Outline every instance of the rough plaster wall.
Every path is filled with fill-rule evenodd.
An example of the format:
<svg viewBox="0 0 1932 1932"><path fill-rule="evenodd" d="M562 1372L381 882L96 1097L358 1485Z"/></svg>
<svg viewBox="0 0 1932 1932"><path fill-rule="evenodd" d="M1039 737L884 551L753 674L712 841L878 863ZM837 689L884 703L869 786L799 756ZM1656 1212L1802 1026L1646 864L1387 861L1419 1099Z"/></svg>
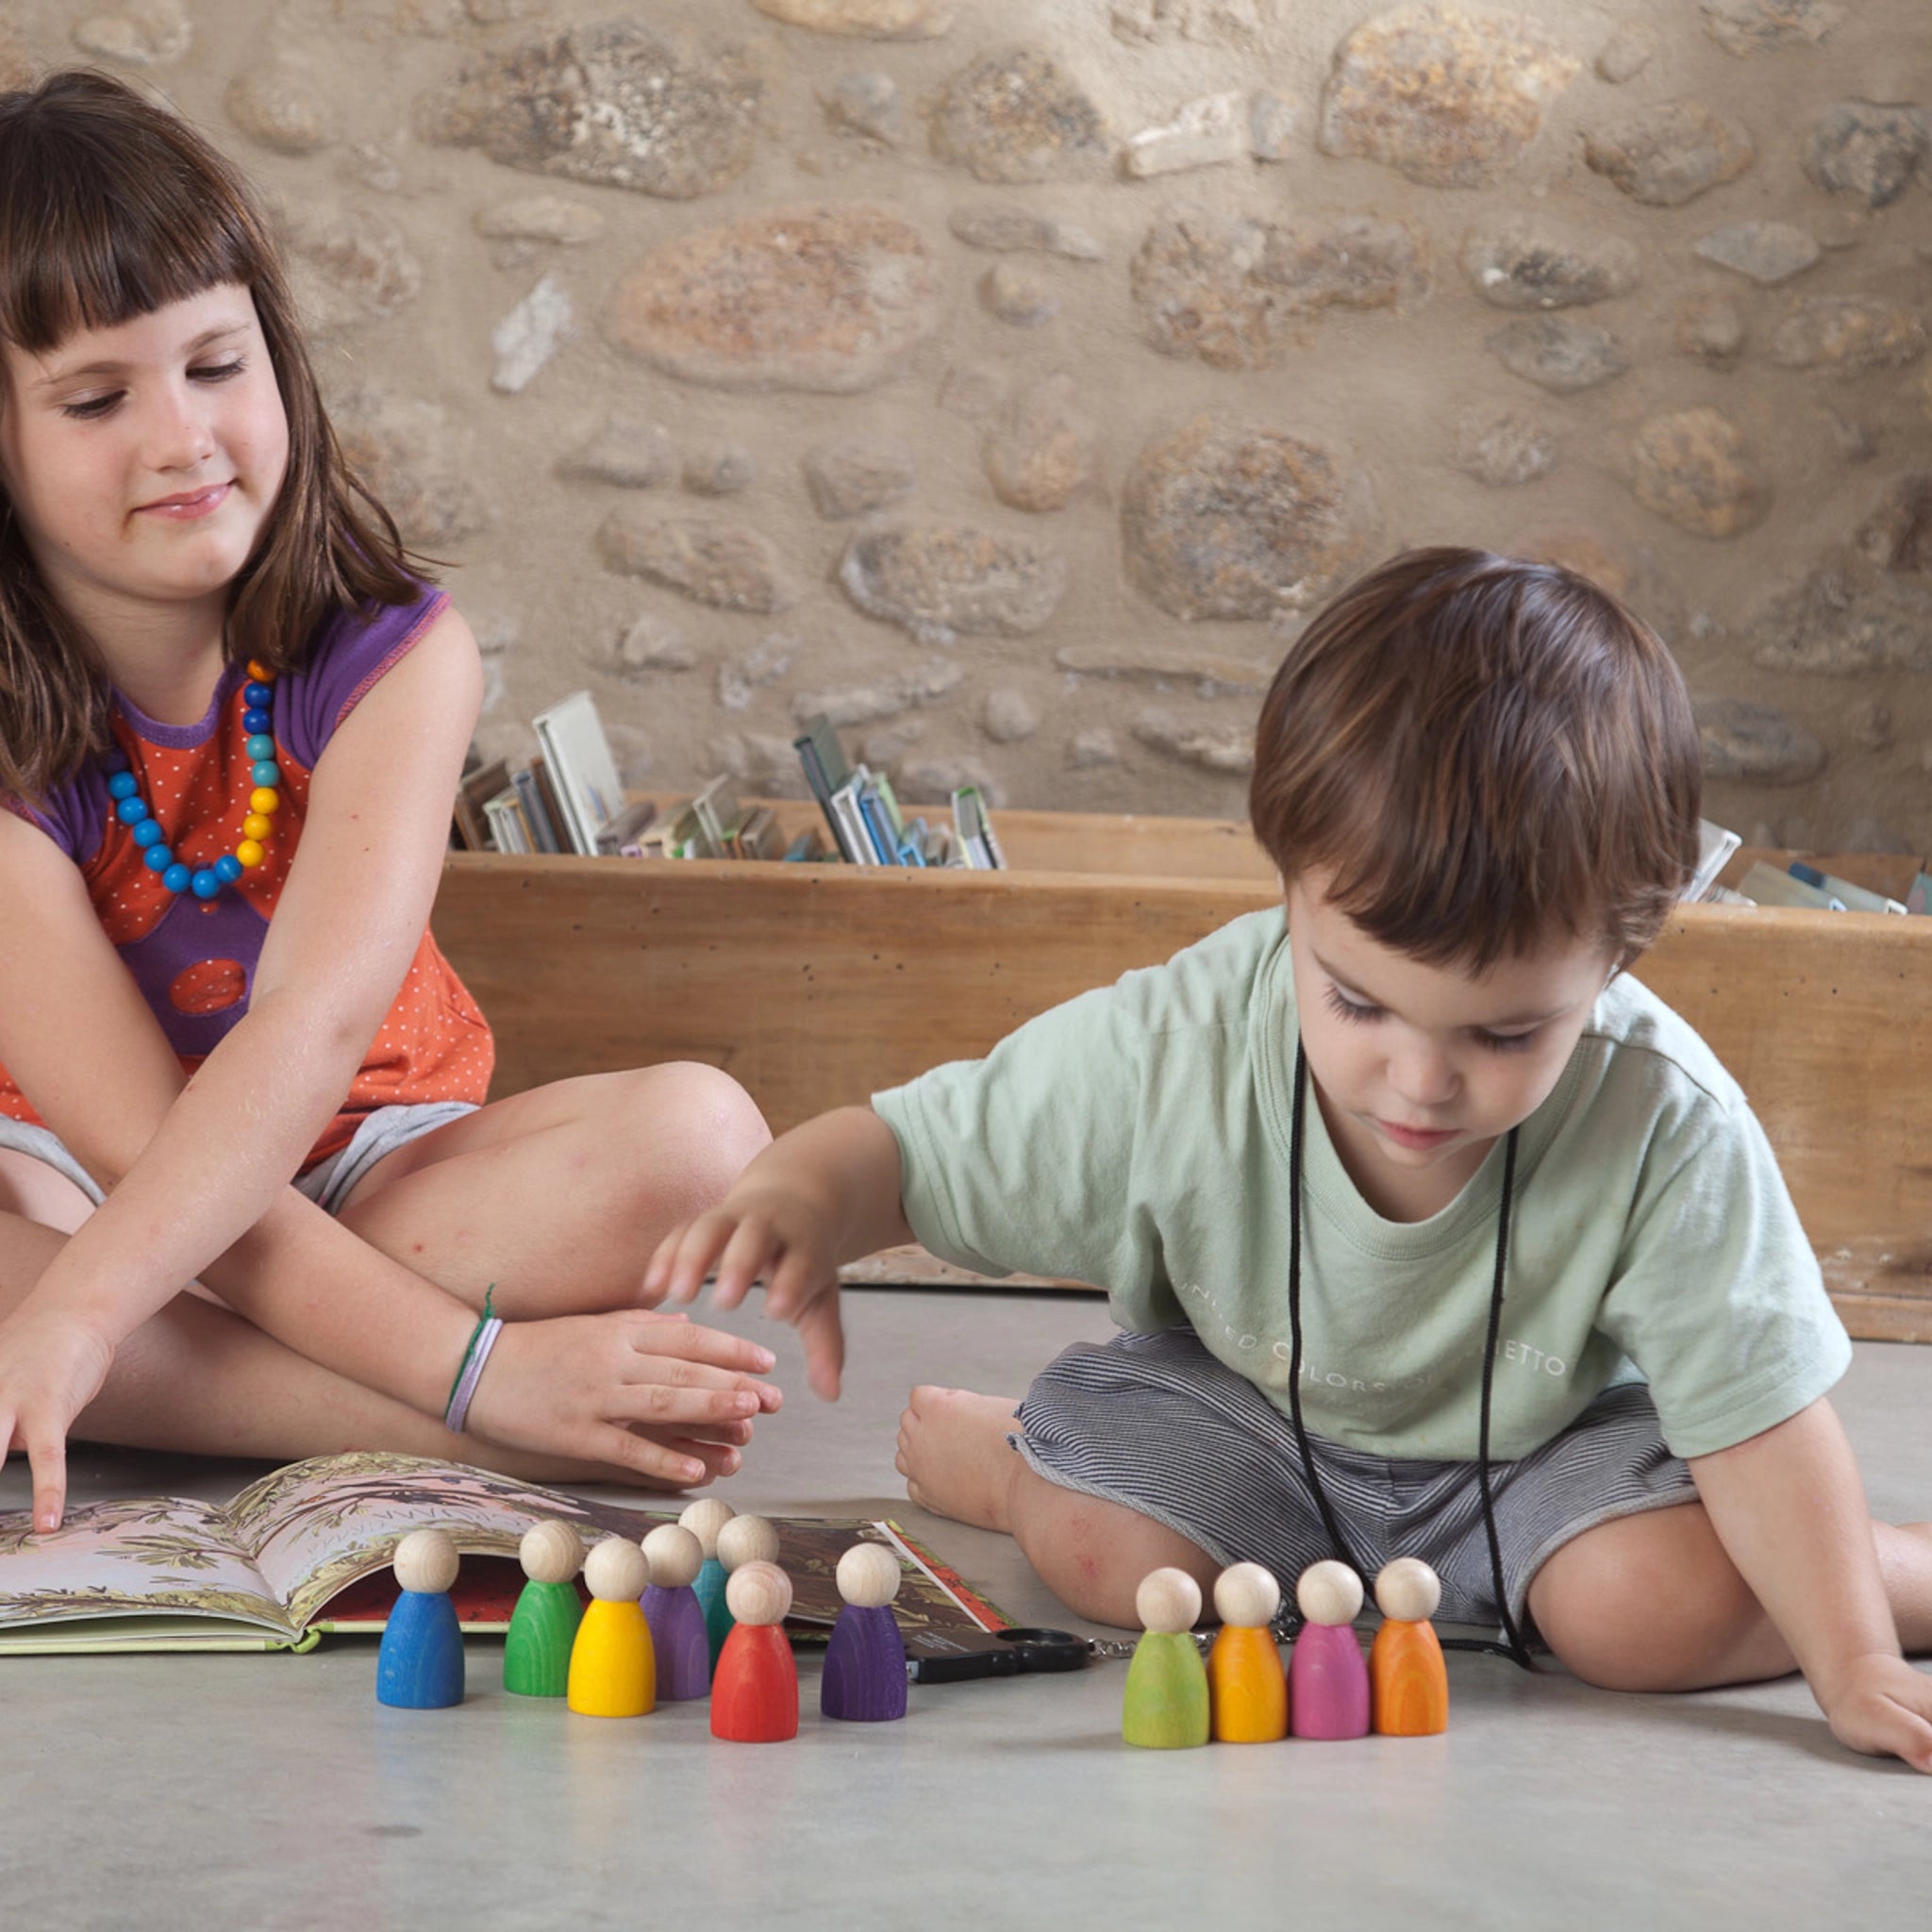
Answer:
<svg viewBox="0 0 1932 1932"><path fill-rule="evenodd" d="M1922 0L1670 0L1503 10L1336 0L0 0L0 61L16 73L89 58L161 90L238 158L282 214L339 426L417 541L439 556L491 658L487 748L528 748L528 715L581 683L594 690L632 780L670 790L731 768L753 789L800 790L788 741L818 705L912 797L970 775L1006 803L1237 814L1257 685L1307 605L1354 565L1408 542L1468 541L1560 556L1605 575L1667 634L1705 709L1713 816L1790 844L1932 847L1932 34Z"/></svg>

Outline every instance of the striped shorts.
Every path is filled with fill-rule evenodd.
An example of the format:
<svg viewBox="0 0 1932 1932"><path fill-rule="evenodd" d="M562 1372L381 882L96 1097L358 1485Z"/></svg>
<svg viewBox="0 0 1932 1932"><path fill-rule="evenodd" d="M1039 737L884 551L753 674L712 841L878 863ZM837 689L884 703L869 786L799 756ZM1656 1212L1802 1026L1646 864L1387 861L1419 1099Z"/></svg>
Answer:
<svg viewBox="0 0 1932 1932"><path fill-rule="evenodd" d="M1121 1505L1167 1524L1222 1564L1249 1560L1264 1564L1288 1589L1307 1565L1332 1555L1290 1420L1247 1379L1211 1355L1189 1328L1069 1347L1034 1380L1023 1403L1013 1443L1037 1473L1055 1484ZM1491 1464L1491 1490L1510 1611L1528 1638L1527 1591L1539 1568L1560 1545L1600 1523L1697 1499L1689 1467L1666 1448L1648 1388L1634 1382L1606 1389L1569 1429L1524 1458ZM1475 1462L1396 1460L1311 1436L1310 1447L1323 1492L1367 1581L1395 1556L1420 1556L1442 1579L1441 1622L1494 1627L1500 1624Z"/></svg>

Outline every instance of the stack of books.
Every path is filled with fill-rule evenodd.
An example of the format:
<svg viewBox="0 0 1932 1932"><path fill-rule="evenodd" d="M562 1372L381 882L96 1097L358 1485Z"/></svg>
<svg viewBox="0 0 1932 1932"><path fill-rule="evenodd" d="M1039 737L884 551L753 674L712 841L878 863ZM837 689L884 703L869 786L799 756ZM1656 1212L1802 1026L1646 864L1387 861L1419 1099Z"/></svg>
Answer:
<svg viewBox="0 0 1932 1932"><path fill-rule="evenodd" d="M978 788L968 785L952 792L952 824L932 824L923 816L907 821L886 774L849 762L827 718L820 713L794 742L809 789L821 807L841 860L861 865L952 866L977 869L1003 869L1006 863Z"/></svg>

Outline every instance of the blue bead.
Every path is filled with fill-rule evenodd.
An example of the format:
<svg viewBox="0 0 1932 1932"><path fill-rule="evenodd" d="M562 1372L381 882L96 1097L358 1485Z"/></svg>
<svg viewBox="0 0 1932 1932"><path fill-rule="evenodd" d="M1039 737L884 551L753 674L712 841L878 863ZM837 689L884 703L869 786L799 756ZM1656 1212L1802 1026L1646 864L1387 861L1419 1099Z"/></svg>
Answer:
<svg viewBox="0 0 1932 1932"><path fill-rule="evenodd" d="M110 774L115 774L127 770L129 761L126 755L118 745L112 745L103 756L102 761L105 770Z"/></svg>
<svg viewBox="0 0 1932 1932"><path fill-rule="evenodd" d="M213 870L222 883L231 883L241 877L244 869L239 859L231 854L224 855L216 860Z"/></svg>
<svg viewBox="0 0 1932 1932"><path fill-rule="evenodd" d="M201 900L211 900L220 892L222 882L212 868L203 868L192 873L191 882L193 894Z"/></svg>
<svg viewBox="0 0 1932 1932"><path fill-rule="evenodd" d="M278 765L272 758L256 762L251 770L254 786L272 788L280 786L281 774Z"/></svg>
<svg viewBox="0 0 1932 1932"><path fill-rule="evenodd" d="M143 854L144 864L152 871L165 874L175 862L171 849L163 842L157 842L147 846Z"/></svg>
<svg viewBox="0 0 1932 1932"><path fill-rule="evenodd" d="M249 708L243 712L242 723L244 731L251 734L266 732L271 728L272 712L265 708Z"/></svg>
<svg viewBox="0 0 1932 1932"><path fill-rule="evenodd" d="M162 876L162 883L167 890L177 894L186 890L192 882L193 876L190 867L184 863L177 861L169 865Z"/></svg>
<svg viewBox="0 0 1932 1932"><path fill-rule="evenodd" d="M137 795L129 795L119 800L116 806L116 817L125 824L133 825L152 816L146 802Z"/></svg>
<svg viewBox="0 0 1932 1932"><path fill-rule="evenodd" d="M139 791L139 781L130 770L122 769L109 777L108 787L109 795L118 801L134 795Z"/></svg>
<svg viewBox="0 0 1932 1932"><path fill-rule="evenodd" d="M251 681L243 690L244 705L252 708L267 708L273 705L273 690L270 686Z"/></svg>
<svg viewBox="0 0 1932 1932"><path fill-rule="evenodd" d="M132 827L131 835L136 844L145 849L153 847L163 840L163 832L158 821L150 817Z"/></svg>
<svg viewBox="0 0 1932 1932"><path fill-rule="evenodd" d="M251 760L272 759L275 754L275 745L273 736L266 732L251 733L245 743L246 754Z"/></svg>

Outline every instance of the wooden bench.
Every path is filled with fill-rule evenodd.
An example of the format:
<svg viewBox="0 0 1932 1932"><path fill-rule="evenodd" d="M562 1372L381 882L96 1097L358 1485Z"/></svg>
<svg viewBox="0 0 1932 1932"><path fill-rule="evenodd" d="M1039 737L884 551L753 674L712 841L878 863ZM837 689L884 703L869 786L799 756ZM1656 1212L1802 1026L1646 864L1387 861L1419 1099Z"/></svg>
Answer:
<svg viewBox="0 0 1932 1932"><path fill-rule="evenodd" d="M1274 875L1242 826L1220 822L1004 811L997 823L1011 868L1004 873L451 855L433 918L439 941L492 1021L498 1041L497 1094L568 1075L675 1058L699 1059L729 1070L758 1100L776 1132L951 1058L981 1055L1021 1021L1132 967L1159 961L1233 917L1274 901ZM1748 1092L1779 1158L1838 1306L1857 1336L1932 1341L1932 919L1697 906L1682 908L1637 973L1700 1031ZM1869 857L1820 859L1825 868L1902 897L1917 862ZM908 1278L962 1279L924 1257ZM809 823L811 806L784 805L787 824ZM1739 854L1727 876L1762 855Z"/></svg>

